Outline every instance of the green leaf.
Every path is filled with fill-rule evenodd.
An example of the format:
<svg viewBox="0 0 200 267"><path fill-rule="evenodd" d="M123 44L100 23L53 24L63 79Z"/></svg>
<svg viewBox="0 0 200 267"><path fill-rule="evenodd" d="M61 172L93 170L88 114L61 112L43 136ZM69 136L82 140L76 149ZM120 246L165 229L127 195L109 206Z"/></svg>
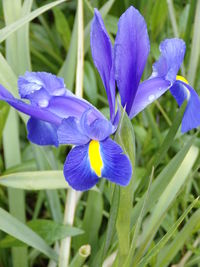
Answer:
<svg viewBox="0 0 200 267"><path fill-rule="evenodd" d="M13 33L21 27L24 26L24 25L37 17L48 10L66 1L67 0L59 0L57 1L52 2L54 3L50 3L31 12L31 13L24 16L15 22L7 26L0 30L0 42L4 41L9 35Z"/></svg>
<svg viewBox="0 0 200 267"><path fill-rule="evenodd" d="M117 232L119 243L119 265L122 266L128 254L130 243L130 235L129 237L130 232L131 212L133 199L134 183L134 179L135 157L135 140L134 131L130 120L125 110L122 110L121 118L115 137L116 142L121 146L125 154L128 155L132 165L133 172L131 180L128 186L124 187L120 187L120 197L118 213L117 222L116 227L117 225Z"/></svg>
<svg viewBox="0 0 200 267"><path fill-rule="evenodd" d="M85 61L84 64L84 91L90 101L91 102L95 105L97 102L97 85L95 73L93 68L90 62L89 61Z"/></svg>
<svg viewBox="0 0 200 267"><path fill-rule="evenodd" d="M9 110L9 107L6 103L2 102L0 104L0 139L1 141L3 130L5 125Z"/></svg>
<svg viewBox="0 0 200 267"><path fill-rule="evenodd" d="M154 40L156 38L158 34L162 31L164 25L167 17L167 4L165 0L161 0L159 1L155 1L155 3L153 7L152 13L150 17L150 24Z"/></svg>
<svg viewBox="0 0 200 267"><path fill-rule="evenodd" d="M24 224L17 220L17 219L1 208L0 209L0 229L8 234L13 236L21 241L34 248L45 254L48 257L56 261L57 261L58 257L55 251L49 247L43 239L28 227Z"/></svg>
<svg viewBox="0 0 200 267"><path fill-rule="evenodd" d="M146 248L151 241L162 221L171 204L172 204L175 199L181 188L185 183L192 168L198 156L199 151L196 147L192 146L185 157L181 165L177 170L175 174L158 200L152 211L151 215L148 220L148 222L143 229L143 232L140 241L140 246L136 255L135 260L135 266L137 266L138 262L140 259Z"/></svg>
<svg viewBox="0 0 200 267"><path fill-rule="evenodd" d="M189 150L194 142L194 141L196 137L194 135L185 145L176 155L162 171L155 180L152 184L148 203L147 204L145 212L146 213L151 210L152 205L154 206L156 202L162 194L167 186L168 185L178 169L179 169ZM132 214L132 227L136 222L138 217L141 209L142 207L143 200L145 196L146 192L138 202L134 208Z"/></svg>
<svg viewBox="0 0 200 267"><path fill-rule="evenodd" d="M62 239L68 236L75 236L80 235L84 233L85 232L75 227L70 226L61 224L54 221L47 220L41 219L37 219L39 220L28 221L27 226L44 239L46 243L50 245L57 241ZM27 244L21 242L15 238L11 236L7 236L2 240L0 242L0 247L3 248L7 248L15 246L22 246Z"/></svg>
<svg viewBox="0 0 200 267"><path fill-rule="evenodd" d="M19 172L1 176L0 179L0 185L2 185L8 187L21 189L28 190L36 190L53 189L68 188L68 185L64 178L63 173L63 171L56 171L50 170L52 171L41 171L23 172Z"/></svg>
<svg viewBox="0 0 200 267"><path fill-rule="evenodd" d="M92 253L95 253L95 249L99 248L98 247L98 235L102 220L103 214L103 201L102 194L99 192L89 191L86 208L84 215L82 226L81 228L83 229L85 233L81 236L77 238L76 243L76 247L80 248L79 247L85 244L90 244L93 249Z"/></svg>
<svg viewBox="0 0 200 267"><path fill-rule="evenodd" d="M183 246L187 241L190 236L194 233L200 230L200 209L198 209L190 218L182 229L176 236L170 244L166 247L164 251L160 250L160 254L158 257L158 262L156 266L159 267L163 267L167 265L168 265L175 256L177 253Z"/></svg>
<svg viewBox="0 0 200 267"><path fill-rule="evenodd" d="M66 51L68 51L70 43L71 35L71 31L68 22L63 13L60 9L56 7L56 8L53 9L54 16L55 18L55 24L57 31L58 32L60 36L64 47Z"/></svg>
<svg viewBox="0 0 200 267"><path fill-rule="evenodd" d="M180 224L181 224L188 214L197 203L199 200L199 198L198 198L194 200L184 212L176 222L170 229L157 244L153 247L141 261L139 264L139 266L146 266L154 256L158 254L165 245L173 235L178 228ZM168 262L170 262L169 260Z"/></svg>

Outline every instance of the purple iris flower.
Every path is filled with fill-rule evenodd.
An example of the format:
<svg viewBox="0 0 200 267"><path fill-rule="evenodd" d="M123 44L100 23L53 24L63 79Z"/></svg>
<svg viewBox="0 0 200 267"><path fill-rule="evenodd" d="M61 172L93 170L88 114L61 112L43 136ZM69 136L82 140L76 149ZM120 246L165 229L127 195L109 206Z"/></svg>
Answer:
<svg viewBox="0 0 200 267"><path fill-rule="evenodd" d="M119 19L118 30L113 48L111 42L100 14L96 9L91 31L91 45L94 62L99 71L108 95L108 99L110 104L110 111L113 115L114 99L115 95L114 90L110 90L113 86L113 80L116 80L117 85L121 99L122 106L126 107L126 111L131 119L146 107L158 98L169 89L172 94L180 106L186 98L188 102L182 121L182 132L186 132L191 129L198 127L200 124L200 116L196 116L200 113L200 100L194 89L190 86L185 78L177 75L185 54L185 44L183 40L176 38L164 40L160 46L161 55L157 62L153 65L153 73L148 79L140 83L150 49L150 44L146 24L144 19L137 9L131 6L126 11Z"/></svg>
<svg viewBox="0 0 200 267"><path fill-rule="evenodd" d="M109 121L103 116L104 115L88 102L77 97L66 89L62 78L59 78L52 74L44 72L26 72L24 76L19 77L18 82L19 93L21 97L30 100L30 105L13 97L4 87L0 85L0 99L5 101L18 110L31 116L27 123L28 135L28 140L39 145L49 145L70 144L75 145L68 154L64 166L64 175L70 186L77 190L88 190L98 182L100 177L103 177L122 186L126 186L130 182L132 171L132 167L128 158L123 152L121 147L114 141L109 136L113 134L116 130L119 119L119 113L114 114L113 120Z"/></svg>
<svg viewBox="0 0 200 267"><path fill-rule="evenodd" d="M65 88L63 79L49 73L41 72L26 72L24 76L19 77L18 84L20 97L30 100L30 105L15 98L2 86L0 86L0 99L5 101L18 110L30 116L27 126L29 140L39 145L49 145L70 144L75 145L67 156L64 166L64 175L70 186L77 190L88 190L98 182L101 176L113 182L123 186L127 185L131 179L132 169L129 159L123 152L120 146L109 137L116 131L119 120L119 111L115 112L116 97L115 84L116 81L122 104L131 119L147 106L169 89L180 106L186 98L188 102L182 122L182 131L185 132L200 125L200 117L195 116L200 108L200 99L194 90L183 77L177 75L185 53L185 43L179 39L168 39L162 42L160 46L161 55L159 59L153 66L153 72L150 78L141 83L140 81L147 59L150 48L146 24L141 14L131 6L119 19L117 36L113 47L99 12L96 9L91 29L91 49L94 63L102 79L107 94L110 111L110 121L105 118L101 112L85 100L77 97Z"/></svg>

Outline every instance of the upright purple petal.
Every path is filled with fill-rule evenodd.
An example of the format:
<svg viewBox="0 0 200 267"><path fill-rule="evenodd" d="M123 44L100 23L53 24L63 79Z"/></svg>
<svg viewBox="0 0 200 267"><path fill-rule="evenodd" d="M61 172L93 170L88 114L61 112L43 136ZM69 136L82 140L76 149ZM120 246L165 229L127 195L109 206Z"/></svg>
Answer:
<svg viewBox="0 0 200 267"><path fill-rule="evenodd" d="M66 180L73 189L81 191L88 190L92 187L98 182L99 178L92 170L90 166L90 163L88 155L88 151L89 145L87 144L85 145L75 147L71 150L67 156L64 166L64 175Z"/></svg>
<svg viewBox="0 0 200 267"><path fill-rule="evenodd" d="M116 79L123 107L126 105L126 110L129 115L133 102L134 98L136 94L141 77L146 63L150 48L149 39L146 24L144 19L137 9L131 6L131 7L127 9L125 13L120 17L118 25L118 30L117 34L114 48L115 60L115 79Z"/></svg>
<svg viewBox="0 0 200 267"><path fill-rule="evenodd" d="M129 117L132 119L134 117L141 111L158 98L164 93L167 91L170 86L170 82L161 78L154 78L146 80L140 84L135 97L133 103L130 113Z"/></svg>
<svg viewBox="0 0 200 267"><path fill-rule="evenodd" d="M196 128L200 126L200 99L199 97L193 88L189 85L185 83L180 81L176 81L172 87L171 86L170 90L172 94L175 98L179 106L181 106L185 99L186 100L188 101L187 106L185 110L184 115L182 120L182 124L181 131L184 133L192 129Z"/></svg>
<svg viewBox="0 0 200 267"><path fill-rule="evenodd" d="M115 82L114 78L113 57L113 50L111 42L107 32L100 14L96 8L95 12L91 27L91 49L94 63L96 67L97 68L102 80L107 94L110 109L110 113L111 121L115 120L114 119L115 111Z"/></svg>
<svg viewBox="0 0 200 267"><path fill-rule="evenodd" d="M28 135L28 139L32 142L38 145L44 146L49 145L53 145L57 147L58 145L57 126L53 124L43 121L36 119L32 117L33 118L30 118L27 124Z"/></svg>
<svg viewBox="0 0 200 267"><path fill-rule="evenodd" d="M73 117L69 117L69 118L63 120L60 126L59 126L57 134L58 134L58 139L60 144L64 144L81 145L87 144L90 140L90 138L82 131L79 120Z"/></svg>
<svg viewBox="0 0 200 267"><path fill-rule="evenodd" d="M27 104L22 101L15 98L2 86L0 84L0 100L2 100L6 102L13 107L19 111L37 119L41 120L57 125L57 126L61 124L62 118L61 118L55 114L46 109L43 109L39 107Z"/></svg>
<svg viewBox="0 0 200 267"><path fill-rule="evenodd" d="M180 39L176 38L172 39L167 39L163 41L160 45L160 49L161 55L157 62L154 63L152 77L159 77L167 80L171 82L172 83L176 80L176 76L181 65L184 57L186 47L184 41Z"/></svg>

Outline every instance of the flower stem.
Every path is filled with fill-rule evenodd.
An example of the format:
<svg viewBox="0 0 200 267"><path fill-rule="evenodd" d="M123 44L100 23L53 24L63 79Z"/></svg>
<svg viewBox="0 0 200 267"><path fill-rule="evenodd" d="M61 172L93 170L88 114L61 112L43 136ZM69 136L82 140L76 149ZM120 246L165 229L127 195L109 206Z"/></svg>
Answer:
<svg viewBox="0 0 200 267"><path fill-rule="evenodd" d="M82 97L83 93L83 80L84 68L83 70L84 62L84 34L83 13L83 0L78 0L78 29L77 50L77 59L76 80L76 88L75 93L78 97ZM80 193L78 193L72 189L68 189L65 207L64 220L64 224L66 224L73 225L75 214L76 205L79 197L80 197ZM70 255L71 241L71 237L66 237L68 238L63 239L61 243L59 258L59 267L67 267L69 264Z"/></svg>

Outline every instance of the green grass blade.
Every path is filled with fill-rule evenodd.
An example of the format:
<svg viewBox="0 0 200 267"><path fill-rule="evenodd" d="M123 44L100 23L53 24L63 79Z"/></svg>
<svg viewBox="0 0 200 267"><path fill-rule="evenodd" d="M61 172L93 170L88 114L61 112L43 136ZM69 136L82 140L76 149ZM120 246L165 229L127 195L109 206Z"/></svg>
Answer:
<svg viewBox="0 0 200 267"><path fill-rule="evenodd" d="M193 201L180 217L176 222L165 235L157 244L153 247L141 261L139 264L140 267L145 266L150 262L151 258L158 254L168 241L173 235L178 228L179 226L186 217L188 214L197 203L199 201L199 197Z"/></svg>
<svg viewBox="0 0 200 267"><path fill-rule="evenodd" d="M81 235L85 232L84 231L78 228L67 225L64 225L60 223L50 220L42 219L38 219L36 220L32 220L27 223L27 226L41 237L48 245L52 245L55 242L59 240L68 236L76 236ZM5 238L0 241L0 248L6 248L18 246L26 246L28 245L18 240L15 237L8 235Z"/></svg>
<svg viewBox="0 0 200 267"><path fill-rule="evenodd" d="M14 173L0 176L0 185L11 188L23 189L26 190L43 190L62 189L60 188L67 189L68 185L64 178L63 173L63 171L55 171L51 170L53 171L42 171L22 172Z"/></svg>
<svg viewBox="0 0 200 267"><path fill-rule="evenodd" d="M49 247L43 239L24 224L17 220L17 219L1 208L0 209L0 229L5 232L13 236L21 241L38 250L43 253L48 257L56 261L57 261L58 257L55 251Z"/></svg>
<svg viewBox="0 0 200 267"><path fill-rule="evenodd" d="M181 165L176 172L172 179L169 183L156 204L149 219L148 223L144 229L143 228L143 233L141 237L140 244L140 246L136 255L135 260L135 266L139 262L145 250L155 234L163 219L169 207L172 203L176 197L179 191L186 181L191 170L198 156L199 151L196 147L192 146L188 152Z"/></svg>
<svg viewBox="0 0 200 267"><path fill-rule="evenodd" d="M149 197L150 189L151 186L154 173L154 169L153 167L152 172L150 178L149 184L146 195L145 196L142 208L136 224L134 232L132 239L130 248L128 256L124 265L123 266L123 267L127 267L132 266L132 261L136 248L137 241L139 234L139 233L142 223L143 218L146 205Z"/></svg>
<svg viewBox="0 0 200 267"><path fill-rule="evenodd" d="M133 199L134 185L135 151L135 137L133 127L129 118L125 110L120 109L122 113L120 122L117 131L115 135L115 140L122 148L125 154L128 155L132 165L132 177L130 182L128 186L124 187L120 187L120 196L118 212L117 220L116 225L119 244L119 261L120 267L125 262L130 246L130 232L131 212Z"/></svg>
<svg viewBox="0 0 200 267"><path fill-rule="evenodd" d="M158 255L158 262L156 266L159 267L163 267L167 265L168 265L175 256L177 253L183 246L187 240L191 235L199 230L200 226L200 209L198 209L190 218L185 225L182 230L178 233L174 239L164 251L162 251L161 249L160 254L161 252L160 259Z"/></svg>
<svg viewBox="0 0 200 267"><path fill-rule="evenodd" d="M15 22L7 26L0 30L0 42L4 41L7 37L13 33L21 27L25 25L27 23L39 16L41 14L58 5L68 0L59 0L57 1L52 2L54 3L50 3L33 11L29 14L24 16Z"/></svg>
<svg viewBox="0 0 200 267"><path fill-rule="evenodd" d="M190 139L180 151L174 157L158 176L152 184L148 203L147 204L145 213L149 211L151 207L151 205L155 205L156 202L164 191L166 187L169 183L182 163L188 152L194 142L195 138L195 136ZM134 208L132 215L132 224L133 226L136 222L140 212L145 194L144 194L140 200L136 205Z"/></svg>
<svg viewBox="0 0 200 267"><path fill-rule="evenodd" d="M200 55L200 30L199 32L200 24L200 1L197 1L197 5L196 8L194 25L193 34L191 51L189 64L188 79L192 87L193 86L194 86L195 79L197 71L198 64Z"/></svg>

